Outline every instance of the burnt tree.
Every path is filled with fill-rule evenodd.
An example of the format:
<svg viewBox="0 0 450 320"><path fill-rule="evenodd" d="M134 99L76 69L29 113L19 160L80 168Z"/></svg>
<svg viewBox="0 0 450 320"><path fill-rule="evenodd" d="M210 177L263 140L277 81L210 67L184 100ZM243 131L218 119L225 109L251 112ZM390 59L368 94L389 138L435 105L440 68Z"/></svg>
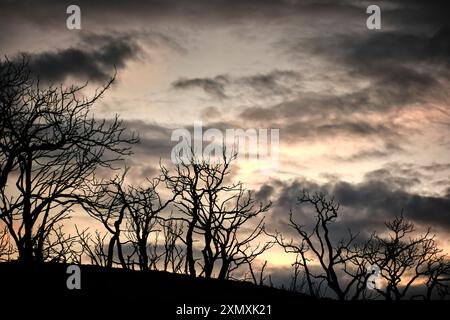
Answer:
<svg viewBox="0 0 450 320"><path fill-rule="evenodd" d="M97 121L90 114L91 108L111 85L113 78L96 92L92 98L84 98L81 93L85 86L55 87L42 88L28 70L26 60L16 64L6 60L0 63L0 205L1 213L0 218L7 227L18 251L19 259L24 262L43 261L44 247L59 223L69 217L73 207L88 198L81 191L89 184L96 169L100 167L111 168L112 164L130 153L129 144L136 140L132 137L125 137L121 122L116 118L111 121Z"/></svg>

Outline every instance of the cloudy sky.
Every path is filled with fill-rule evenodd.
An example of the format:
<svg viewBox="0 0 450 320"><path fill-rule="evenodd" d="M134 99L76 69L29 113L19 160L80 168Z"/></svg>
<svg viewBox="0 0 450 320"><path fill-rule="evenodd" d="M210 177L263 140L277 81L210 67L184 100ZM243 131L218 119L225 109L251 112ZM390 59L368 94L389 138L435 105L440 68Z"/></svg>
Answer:
<svg viewBox="0 0 450 320"><path fill-rule="evenodd" d="M217 0L85 1L16 1L0 0L0 46L3 55L15 60L20 54L28 55L32 69L40 75L41 82L48 84L89 82L88 95L117 71L117 81L95 108L96 117L111 118L118 113L129 129L139 132L141 140L128 164L132 167L131 176L138 183L142 177L156 175L159 159L168 160L174 143L169 140L175 128L191 128L195 121L202 121L205 126L223 130L227 128L276 128L280 130L279 171L270 175L263 174L254 166L245 162L237 164L234 174L256 192L258 200L275 202L269 221L271 227L283 230L289 209L293 209L299 219L308 220L294 201L302 188L324 191L334 195L341 204L341 228L351 227L365 235L381 227L384 221L402 212L421 228L431 226L438 235L443 247L450 248L450 11L447 1L399 1ZM76 3L81 9L81 30L68 30L66 7ZM366 8L372 4L381 6L381 30L368 30Z"/></svg>

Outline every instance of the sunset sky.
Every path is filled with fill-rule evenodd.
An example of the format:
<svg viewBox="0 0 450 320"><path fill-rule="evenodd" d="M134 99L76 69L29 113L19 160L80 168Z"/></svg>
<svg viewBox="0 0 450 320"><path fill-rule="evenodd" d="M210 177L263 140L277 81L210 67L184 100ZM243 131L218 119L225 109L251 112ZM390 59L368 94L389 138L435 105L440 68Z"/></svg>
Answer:
<svg viewBox="0 0 450 320"><path fill-rule="evenodd" d="M94 1L0 1L0 46L3 55L14 61L22 53L29 57L32 70L39 74L42 84L81 84L89 80L88 96L117 70L116 82L94 109L95 117L111 119L118 113L127 128L140 134L141 142L133 148L135 155L128 160L131 183L141 183L143 178L158 175L158 160L169 161L174 142L170 141L172 130L179 128L191 128L195 121L202 121L205 127L223 130L229 128L280 129L279 171L265 175L257 167L245 162L237 163L233 179L244 181L247 187L255 191L258 201L273 201L273 207L266 223L271 229L288 230L285 223L291 207L299 221L309 222L307 214L294 204L301 189L326 191L341 203L341 215L336 234L344 234L347 227L360 232L363 237L382 227L383 222L402 212L421 229L431 226L438 235L441 246L450 250L450 12L446 1L391 1L225 0ZM76 3L81 9L81 30L66 29L67 7ZM366 7L372 4L381 6L381 30L368 30Z"/></svg>

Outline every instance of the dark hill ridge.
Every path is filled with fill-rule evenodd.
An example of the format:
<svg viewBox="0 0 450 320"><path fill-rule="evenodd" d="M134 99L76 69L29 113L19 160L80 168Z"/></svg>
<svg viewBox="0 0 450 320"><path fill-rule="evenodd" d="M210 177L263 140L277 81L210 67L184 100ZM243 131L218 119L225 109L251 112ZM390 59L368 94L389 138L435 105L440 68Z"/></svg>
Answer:
<svg viewBox="0 0 450 320"><path fill-rule="evenodd" d="M81 290L68 290L65 282L69 276L66 272L68 265L60 264L45 264L26 267L17 263L0 263L0 274L1 288L11 292L21 292L25 289L30 292L40 293L44 292L50 296L77 296L94 297L98 296L109 297L145 297L146 299L163 300L167 299L190 302L196 302L201 301L206 303L244 301L259 303L268 303L275 299L290 300L312 300L311 296L266 286L257 286L248 282L199 278L193 278L187 275L158 271L150 271L146 272L118 269L109 269L95 266L81 265Z"/></svg>
<svg viewBox="0 0 450 320"><path fill-rule="evenodd" d="M236 281L198 278L194 278L184 275L158 271L143 272L118 269L110 269L85 265L81 266L82 290L67 290L66 281L69 276L66 272L67 264L45 264L26 267L17 263L0 263L0 310L12 310L16 313L31 312L43 319L54 318L65 319L67 314L72 317L76 314L88 319L97 317L103 319L134 319L139 318L150 319L306 319L329 314L335 317L353 314L359 317L369 315L383 320L386 316L408 316L425 309L429 315L445 311L450 307L448 302L403 301L399 302L373 301L339 301L328 299L314 299L307 295L265 286L257 286L251 283ZM271 314L259 315L252 314L242 315L231 314L221 315L220 312L229 310L221 305L271 305ZM202 315L177 315L178 308L194 307L207 306L212 310L207 318Z"/></svg>

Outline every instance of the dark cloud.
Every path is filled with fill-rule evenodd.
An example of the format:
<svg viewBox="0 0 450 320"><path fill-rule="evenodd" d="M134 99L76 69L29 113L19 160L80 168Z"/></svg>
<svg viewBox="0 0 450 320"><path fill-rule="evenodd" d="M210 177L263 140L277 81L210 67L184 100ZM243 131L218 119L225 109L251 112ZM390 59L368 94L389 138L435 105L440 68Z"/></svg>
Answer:
<svg viewBox="0 0 450 320"><path fill-rule="evenodd" d="M377 215L386 219L391 219L403 211L406 217L418 223L438 229L443 228L450 232L450 219L449 215L450 209L450 199L446 197L430 196L424 196L408 192L400 189L394 190L389 184L378 181L368 181L359 185L353 185L346 183L341 183L336 185L333 191L340 203L344 206L355 210L355 215L360 210Z"/></svg>
<svg viewBox="0 0 450 320"><path fill-rule="evenodd" d="M428 177L419 170L414 164L408 163L402 163L392 162L384 165L382 168L368 172L366 173L364 177L366 181L375 182L380 182L390 186L391 189L396 190L408 190L415 186L420 185L422 181L427 179Z"/></svg>
<svg viewBox="0 0 450 320"><path fill-rule="evenodd" d="M126 2L101 0L97 1L80 0L76 3L84 10L99 19L132 15L138 19L150 17L164 19L181 16L193 22L206 20L217 22L236 21L242 19L253 18L271 22L281 20L287 17L302 14L311 15L322 13L342 19L354 16L359 11L361 16L365 16L365 11L361 10L366 8L369 4L357 0L342 0L338 1L320 0L315 1L305 0L292 1L288 0L191 0L187 1L171 0L130 0ZM383 14L390 23L401 24L417 24L421 25L437 23L445 21L448 16L444 9L448 7L448 2L444 0L416 1L397 0L375 2L370 4L379 4L383 9ZM46 16L46 13L52 13L60 8L65 8L73 2L67 1L46 0L37 2L0 0L1 9L6 13L10 13L13 9L18 8L22 11L24 19L31 15L38 17L47 17L40 23L50 23L58 20L58 16L50 15ZM35 18L33 22L38 22L39 18Z"/></svg>
<svg viewBox="0 0 450 320"><path fill-rule="evenodd" d="M338 137L366 139L370 146L344 158L335 158L341 161L356 161L377 158L385 158L405 151L404 145L409 143L409 137L418 130L395 121L395 117L384 118L376 121L365 116L363 109L369 106L368 98L358 94L334 98L326 94L306 94L294 100L289 101L266 107L247 107L240 114L243 123L249 126L263 126L271 128L279 128L284 143L290 143L307 142L311 143L321 141L325 143L329 139ZM383 115L384 107L377 108L373 105L370 109L370 113ZM384 99L381 94L380 99Z"/></svg>
<svg viewBox="0 0 450 320"><path fill-rule="evenodd" d="M131 0L126 2L120 1L110 1L102 0L98 1L78 0L77 4L88 18L93 17L101 21L113 18L121 21L130 16L140 20L150 18L159 20L176 19L183 19L195 23L209 22L220 23L244 20L250 18L268 21L275 21L307 11L314 12L321 8L327 8L343 11L353 7L352 3L346 2L347 5L333 3L326 0L313 3L309 1L262 0L218 0L214 1L200 0L181 1L177 0ZM16 17L25 20L31 18L29 22L43 25L48 24L56 25L59 17L58 11L65 15L65 9L73 2L52 0L42 1L38 3L26 1L15 1L1 0L0 9L7 14L19 9L22 13L22 17Z"/></svg>
<svg viewBox="0 0 450 320"><path fill-rule="evenodd" d="M122 32L110 32L102 34L88 33L81 33L77 39L77 45L72 47L41 52L24 52L21 54L28 58L31 71L37 75L43 83L60 83L70 76L82 81L103 82L109 79L118 70L125 68L127 62L138 59L146 54L140 42L144 43L149 48L167 48L179 54L183 54L187 51L177 40L169 36L159 32L145 31L137 31L128 33Z"/></svg>
<svg viewBox="0 0 450 320"><path fill-rule="evenodd" d="M174 89L187 89L200 88L206 93L216 98L223 99L231 98L237 95L236 92L244 90L244 96L255 95L261 97L279 95L286 95L292 93L292 86L298 83L301 77L298 72L286 70L274 70L267 73L260 73L248 76L234 77L224 74L218 75L212 78L186 78L180 79L171 84Z"/></svg>
<svg viewBox="0 0 450 320"><path fill-rule="evenodd" d="M138 39L143 42L145 42L145 45L150 47L157 48L167 48L181 55L185 55L188 51L182 43L182 40L175 37L171 35L170 36L164 33L156 31L148 31L150 30L141 31L143 30L137 31L136 30L130 33L130 34L133 39Z"/></svg>
<svg viewBox="0 0 450 320"><path fill-rule="evenodd" d="M354 65L357 70L366 72L376 70L384 63L400 62L401 64L421 61L426 62L440 60L447 62L449 57L448 46L449 41L448 26L443 25L437 33L422 34L424 33L415 34L407 30L383 31L373 33L367 32L363 32L350 35L343 34L332 36L318 36L315 42L311 42L310 47L306 48L317 54L325 54L331 57L346 60L349 64ZM339 50L330 51L331 48L336 48L342 45L343 47Z"/></svg>
<svg viewBox="0 0 450 320"><path fill-rule="evenodd" d="M387 126L383 124L372 124L367 122L357 121L359 122L351 121L346 122L322 124L316 127L319 134L331 135L335 135L341 133L347 133L351 135L364 136L372 135L389 134L392 130Z"/></svg>
<svg viewBox="0 0 450 320"><path fill-rule="evenodd" d="M123 125L127 130L127 131L136 133L139 137L139 143L133 146L134 155L131 159L132 163L141 164L150 161L154 161L156 165L160 159L170 159L171 151L176 142L171 141L171 134L173 129L156 123L151 123L138 120L124 120Z"/></svg>
<svg viewBox="0 0 450 320"><path fill-rule="evenodd" d="M297 84L301 77L299 73L294 71L282 70L275 70L264 74L262 73L249 76L246 76L235 79L235 83L240 86L245 86L261 96L268 95L286 95L292 93L292 86Z"/></svg>
<svg viewBox="0 0 450 320"><path fill-rule="evenodd" d="M413 34L408 30L383 31L376 33L365 32L349 35L339 35L331 37L320 37L310 43L311 53L323 55L334 61L345 64L354 75L363 75L377 81L383 81L385 90L394 84L396 89L401 85L405 94L414 93L415 90L425 89L437 85L440 80L428 72L435 66L442 66L444 70L450 66L450 36L449 27L444 25L436 34Z"/></svg>
<svg viewBox="0 0 450 320"><path fill-rule="evenodd" d="M275 190L271 195L274 204L272 214L268 223L271 230L276 229L295 235L287 225L289 213L292 209L295 220L302 224L309 225L314 222L314 211L310 207L297 205L297 200L303 190L324 193L330 197L334 197L340 205L339 218L338 222L333 226L336 239L345 237L349 229L361 233L363 237L368 237L373 231L381 231L384 227L384 222L392 219L402 213L409 219L424 228L430 227L436 232L450 232L450 198L446 195L425 195L411 190L420 184L422 178L426 178L422 172L420 166L415 166L411 164L397 163L392 163L384 167L367 173L362 182L356 183L334 180L322 184L302 178L298 178L289 182L283 182L279 180L274 180L263 186L262 190L266 190L271 187Z"/></svg>
<svg viewBox="0 0 450 320"><path fill-rule="evenodd" d="M255 194L255 200L259 202L266 203L270 200L270 198L274 192L274 188L271 186L266 184L262 186L261 187Z"/></svg>
<svg viewBox="0 0 450 320"><path fill-rule="evenodd" d="M28 58L31 71L38 76L41 81L48 83L61 83L69 76L85 81L103 82L110 78L114 73L116 69L122 69L128 61L136 58L141 49L138 44L127 36L99 35L91 34L82 37L79 46L65 49L36 53L23 53L24 56Z"/></svg>
<svg viewBox="0 0 450 320"><path fill-rule="evenodd" d="M338 161L357 161L375 159L387 158L393 155L400 153L405 151L396 143L394 142L389 142L380 147L367 148L345 157L340 157L336 156L335 159Z"/></svg>
<svg viewBox="0 0 450 320"><path fill-rule="evenodd" d="M180 79L172 83L172 87L176 89L185 89L200 88L204 90L208 94L220 99L224 99L229 98L225 92L225 88L229 81L228 76L224 75L219 75L213 78L198 78L184 79Z"/></svg>
<svg viewBox="0 0 450 320"><path fill-rule="evenodd" d="M317 92L298 92L292 97L278 104L246 107L239 116L246 121L282 129L284 139L310 138L340 135L350 135L362 137L376 137L383 142L384 148L365 150L352 156L353 160L381 157L386 157L395 152L400 152L404 149L402 143L408 141L403 139L415 131L411 126L407 127L395 120L396 113L416 106L445 101L450 77L450 33L448 27L443 26L438 32L413 34L403 30L372 32L358 32L350 34L332 34L321 35L317 34L307 39L281 41L277 46L287 49L295 58L298 53L304 58L305 51L339 67L341 74L330 70L330 76L334 83L350 79L367 84L361 87L348 85L345 92L330 92L325 90ZM393 117L387 117L381 122L375 122L366 117L376 114L386 116L391 113Z"/></svg>
<svg viewBox="0 0 450 320"><path fill-rule="evenodd" d="M329 74L334 84L351 79L367 85L360 87L348 85L344 93L324 91L316 92L301 92L294 98L276 105L249 107L240 114L245 120L260 123L272 122L290 125L283 131L286 133L298 131L298 136L310 136L343 132L363 136L380 136L386 146L396 147L366 151L354 155L354 159L362 158L385 157L393 152L402 151L401 140L388 138L393 133L398 137L406 133L405 128L394 125L395 114L384 123L378 124L365 119L367 115L379 114L380 116L405 110L414 106L427 105L431 102L446 103L450 76L450 30L443 20L437 18L421 29L413 28L408 25L396 24L396 28L372 32L356 29L350 33L334 32L314 33L310 36L290 37L276 43L275 47L285 51L298 62L312 55L318 57L335 66L339 71L332 69ZM415 2L410 3L395 1L398 16L401 17L401 10L408 12L414 8L418 10L422 5L429 16L442 16L437 10ZM383 16L386 10L389 18L391 7L382 5Z"/></svg>
<svg viewBox="0 0 450 320"><path fill-rule="evenodd" d="M178 127L172 127L159 124L155 122L149 122L138 120L123 120L122 125L126 128L126 132L130 134L133 133L139 137L139 142L132 147L133 152L133 156L128 159L129 162L134 165L153 164L157 166L160 160L170 162L172 149L180 141L171 141L172 133L174 129L181 129ZM204 123L202 129L204 132L211 128L217 128L225 134L227 128L235 128L230 123L220 122L212 122L210 123ZM184 126L184 128L191 134L192 142L194 142L194 129L193 125ZM210 142L204 141L203 147ZM232 169L232 176L236 173Z"/></svg>
<svg viewBox="0 0 450 320"><path fill-rule="evenodd" d="M425 165L421 166L422 169L428 171L436 173L436 172L440 172L448 170L450 170L450 163L431 163L433 164Z"/></svg>
<svg viewBox="0 0 450 320"><path fill-rule="evenodd" d="M390 123L372 123L368 121L356 119L344 119L338 118L334 119L330 118L319 119L309 118L311 119L297 120L293 117L283 121L271 121L263 122L265 126L271 128L279 128L282 136L285 143L312 142L322 141L324 142L328 139L333 139L337 137L345 137L369 139L372 145L378 140L388 147L383 151L377 150L377 152L390 153L400 152L402 150L399 144L405 142L407 138L406 134L407 130L402 131L403 127L397 126L397 127ZM370 155L369 153L375 151L372 149L366 154L352 155L355 159ZM267 111L267 115L270 116L270 111ZM275 114L272 118L276 119ZM253 119L249 117L248 121Z"/></svg>
<svg viewBox="0 0 450 320"><path fill-rule="evenodd" d="M337 34L317 35L306 40L303 38L299 40L287 39L278 43L279 47L284 48L294 57L305 52L321 57L334 64L343 67L349 77L369 82L367 86L361 89L357 89L352 92L334 96L334 103L327 94L319 94L316 100L327 109L333 110L337 107L347 113L356 112L387 111L394 109L400 109L412 103L424 103L431 98L437 98L439 94L445 91L450 75L450 30L448 25L440 26L440 30L426 33L420 32L415 34L409 29L400 29L392 31L366 32L357 32L350 34Z"/></svg>
<svg viewBox="0 0 450 320"><path fill-rule="evenodd" d="M368 87L348 93L340 94L331 94L328 92L305 92L300 93L293 99L287 100L275 105L268 106L248 107L240 113L242 117L249 120L264 121L268 121L276 119L317 120L322 121L328 119L336 121L342 118L345 122L352 115L364 115L368 113L379 112L386 112L393 110L401 109L406 103L414 101L419 102L425 100L417 98L421 92L415 92L412 88L408 90L407 83L400 87L400 83L395 87L387 84L386 90L383 89L385 84L379 82ZM414 91L409 95L403 90Z"/></svg>

